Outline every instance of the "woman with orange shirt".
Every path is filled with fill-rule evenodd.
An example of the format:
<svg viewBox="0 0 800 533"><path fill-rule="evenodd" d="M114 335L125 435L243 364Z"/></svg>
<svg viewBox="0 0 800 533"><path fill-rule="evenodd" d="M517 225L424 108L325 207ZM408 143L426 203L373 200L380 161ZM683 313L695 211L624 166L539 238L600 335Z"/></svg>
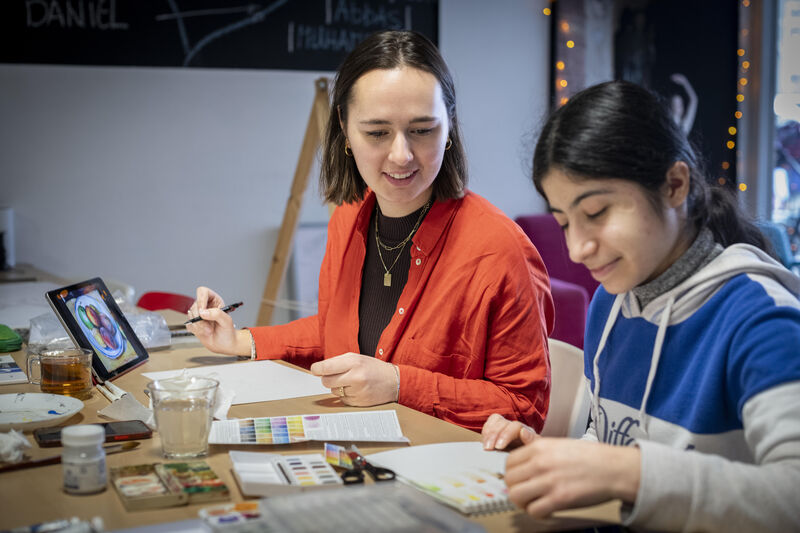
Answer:
<svg viewBox="0 0 800 533"><path fill-rule="evenodd" d="M308 368L347 405L368 406L395 401L478 432L490 413L498 412L541 429L549 403L549 373L547 337L553 326L553 308L547 275L539 255L517 225L486 200L466 190L466 160L457 121L454 84L442 57L431 42L415 32L387 31L369 36L347 57L337 73L323 154L321 187L327 200L338 205L329 222L327 247L320 274L318 314L283 325L236 330L220 296L204 286L197 289L197 299L188 314L205 319L187 327L212 351L261 359L282 359Z"/></svg>

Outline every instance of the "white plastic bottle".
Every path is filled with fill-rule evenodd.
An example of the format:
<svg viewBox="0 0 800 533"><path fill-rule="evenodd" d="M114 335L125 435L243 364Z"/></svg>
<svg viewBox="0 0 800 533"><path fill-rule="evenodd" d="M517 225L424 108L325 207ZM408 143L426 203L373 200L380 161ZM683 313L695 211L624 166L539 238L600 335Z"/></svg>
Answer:
<svg viewBox="0 0 800 533"><path fill-rule="evenodd" d="M69 426L62 429L61 436L63 447L62 457L63 473L63 488L65 492L73 494L91 494L105 490L107 480L105 451L102 446L105 439L105 433L102 426L94 424L95 425L83 425Z"/></svg>

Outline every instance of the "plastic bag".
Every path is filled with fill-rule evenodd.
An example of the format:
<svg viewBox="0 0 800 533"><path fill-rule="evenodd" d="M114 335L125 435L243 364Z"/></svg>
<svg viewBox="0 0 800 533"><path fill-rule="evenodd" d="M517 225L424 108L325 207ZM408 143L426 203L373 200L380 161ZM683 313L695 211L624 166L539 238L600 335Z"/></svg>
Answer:
<svg viewBox="0 0 800 533"><path fill-rule="evenodd" d="M42 351L75 348L75 345L58 319L54 312L51 311L37 316L30 319L30 325L28 343L28 353L41 353Z"/></svg>
<svg viewBox="0 0 800 533"><path fill-rule="evenodd" d="M113 295L138 339L146 349L165 348L170 346L171 338L169 329L163 316L155 312L141 310L131 305L124 299L120 299L116 291ZM28 345L28 352L33 353L38 353L42 351L72 348L76 347L53 311L31 318Z"/></svg>
<svg viewBox="0 0 800 533"><path fill-rule="evenodd" d="M157 312L149 311L143 311L133 308L133 311L125 310L124 313L136 335L147 350L148 349L169 347L171 343L171 336L168 326L164 317Z"/></svg>
<svg viewBox="0 0 800 533"><path fill-rule="evenodd" d="M158 313L153 311L147 311L137 307L133 303L125 294L117 290L113 290L112 296L126 317L136 335L144 347L148 349L165 348L170 346L171 342L171 336L168 326L164 317Z"/></svg>

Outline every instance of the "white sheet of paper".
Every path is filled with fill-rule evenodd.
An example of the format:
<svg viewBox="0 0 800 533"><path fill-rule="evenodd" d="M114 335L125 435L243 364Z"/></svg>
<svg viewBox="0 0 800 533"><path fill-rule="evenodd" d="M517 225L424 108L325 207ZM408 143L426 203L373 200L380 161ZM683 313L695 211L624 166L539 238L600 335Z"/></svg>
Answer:
<svg viewBox="0 0 800 533"><path fill-rule="evenodd" d="M0 283L0 323L7 325L11 328L26 329L30 327L30 319L44 313L52 311L45 297L45 292L60 287L55 284L47 282L14 282L12 283Z"/></svg>
<svg viewBox="0 0 800 533"><path fill-rule="evenodd" d="M323 387L320 378L296 369L271 361L248 361L221 365L203 366L186 369L188 374L206 376L219 380L222 388L235 393L232 404L235 405L300 397L330 393L330 389ZM152 379L163 379L179 376L183 369L142 373L146 377Z"/></svg>

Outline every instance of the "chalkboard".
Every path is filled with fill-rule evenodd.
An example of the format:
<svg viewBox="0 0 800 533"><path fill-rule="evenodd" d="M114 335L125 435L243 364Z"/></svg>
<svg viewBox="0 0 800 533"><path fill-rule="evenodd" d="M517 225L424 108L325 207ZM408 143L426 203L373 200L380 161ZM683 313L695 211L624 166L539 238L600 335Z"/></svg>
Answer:
<svg viewBox="0 0 800 533"><path fill-rule="evenodd" d="M0 49L0 63L34 63L88 65L316 70L335 70L349 51L366 36L381 29L412 29L424 34L436 43L438 39L438 0L254 0L239 2L218 0L1 0L0 5L0 33L5 43Z"/></svg>

